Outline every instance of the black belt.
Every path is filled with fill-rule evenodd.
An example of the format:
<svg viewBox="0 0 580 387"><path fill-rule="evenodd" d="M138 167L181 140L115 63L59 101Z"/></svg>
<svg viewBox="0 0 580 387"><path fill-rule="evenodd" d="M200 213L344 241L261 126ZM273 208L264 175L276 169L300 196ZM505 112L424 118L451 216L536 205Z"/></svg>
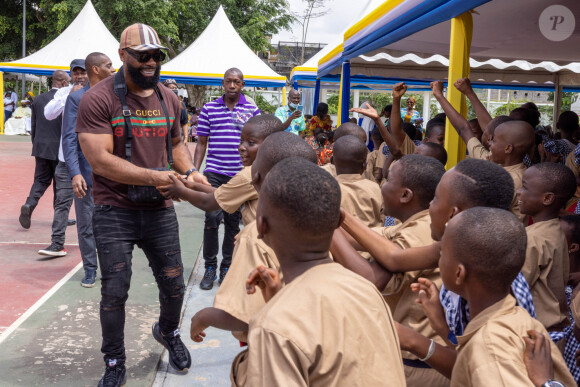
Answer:
<svg viewBox="0 0 580 387"><path fill-rule="evenodd" d="M415 360L407 359L403 358L403 364L410 367L419 368L432 368L428 364L420 360L416 359Z"/></svg>

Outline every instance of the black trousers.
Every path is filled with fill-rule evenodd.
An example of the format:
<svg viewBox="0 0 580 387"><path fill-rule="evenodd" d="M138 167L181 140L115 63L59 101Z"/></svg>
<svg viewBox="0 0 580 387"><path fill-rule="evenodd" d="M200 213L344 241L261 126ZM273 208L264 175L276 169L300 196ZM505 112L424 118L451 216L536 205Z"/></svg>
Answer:
<svg viewBox="0 0 580 387"><path fill-rule="evenodd" d="M30 205L33 211L38 204L38 202L45 192L55 179L55 173L59 160L51 160L38 157L35 157L35 166L34 181L27 199L26 204ZM56 192L56 181L53 185L54 198L53 205L57 197Z"/></svg>
<svg viewBox="0 0 580 387"><path fill-rule="evenodd" d="M211 266L217 269L217 257L219 250L218 228L222 219L224 220L225 232L222 247L222 257L221 268L228 268L231 264L234 247L235 236L240 232L239 223L241 218L241 214L239 210L232 214L229 214L221 209L220 211L206 212L205 219L203 246L203 255L205 262L205 268ZM208 179L209 182L215 189L228 182L232 177L229 176L206 171L204 174Z"/></svg>
<svg viewBox="0 0 580 387"><path fill-rule="evenodd" d="M125 317L125 303L128 297L132 273L132 252L135 244L144 251L158 286L160 309L159 324L162 333L167 334L178 328L185 289L177 218L173 207L154 210L134 210L115 207L108 205L94 205L93 226L102 278L100 314L103 341L101 347L105 360L114 359L125 361L124 333Z"/></svg>

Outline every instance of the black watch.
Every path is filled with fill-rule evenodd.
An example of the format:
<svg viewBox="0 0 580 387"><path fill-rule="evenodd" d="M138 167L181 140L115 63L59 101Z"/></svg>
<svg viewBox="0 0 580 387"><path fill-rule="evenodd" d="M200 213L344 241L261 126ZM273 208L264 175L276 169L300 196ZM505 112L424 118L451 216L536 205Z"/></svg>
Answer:
<svg viewBox="0 0 580 387"><path fill-rule="evenodd" d="M194 168L193 168L189 169L189 170L185 172L185 177L188 178L188 176L192 173L196 171L198 171L198 169Z"/></svg>
<svg viewBox="0 0 580 387"><path fill-rule="evenodd" d="M566 387L560 382L552 379L548 379L544 384L543 383L541 387Z"/></svg>

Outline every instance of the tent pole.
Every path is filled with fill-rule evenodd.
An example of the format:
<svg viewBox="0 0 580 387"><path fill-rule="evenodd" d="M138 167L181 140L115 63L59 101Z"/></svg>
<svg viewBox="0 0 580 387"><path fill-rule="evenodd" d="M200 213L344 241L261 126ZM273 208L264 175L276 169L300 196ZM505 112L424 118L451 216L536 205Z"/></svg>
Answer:
<svg viewBox="0 0 580 387"><path fill-rule="evenodd" d="M287 103L286 98L286 87L283 87L282 90L282 105L280 106L286 106Z"/></svg>
<svg viewBox="0 0 580 387"><path fill-rule="evenodd" d="M451 85L455 80L461 78L468 77L470 72L469 63L470 48L472 39L473 23L471 12L465 12L451 20L450 54L449 59L447 98L450 103L463 117L467 117L467 108L465 96ZM446 122L445 139L445 147L448 153L448 161L446 167L450 168L454 166L465 157L466 147L465 143L460 139L458 134L447 118Z"/></svg>
<svg viewBox="0 0 580 387"><path fill-rule="evenodd" d="M554 82L555 87L554 90L554 97L553 116L552 127L555 128L559 117L562 104L562 87L560 84L560 80L559 73L556 72Z"/></svg>
<svg viewBox="0 0 580 387"><path fill-rule="evenodd" d="M1 109L0 112L0 135L3 135L4 133L4 109ZM0 90L3 94L4 97L4 87L3 76L3 72L0 72Z"/></svg>
<svg viewBox="0 0 580 387"><path fill-rule="evenodd" d="M26 55L26 0L24 0L23 3L23 22L22 31L23 35L22 40L22 57L24 58ZM22 89L21 98L22 100L25 94L25 75L23 72L22 77Z"/></svg>
<svg viewBox="0 0 580 387"><path fill-rule="evenodd" d="M354 90L353 93L353 107L359 107L360 105L360 90ZM359 117L358 113L353 113L353 116L358 119Z"/></svg>
<svg viewBox="0 0 580 387"><path fill-rule="evenodd" d="M349 120L350 96L350 61L345 61L342 65L342 70L340 88L339 103L337 123L337 127Z"/></svg>
<svg viewBox="0 0 580 387"><path fill-rule="evenodd" d="M316 81L315 87L315 91L313 105L313 110L312 114L314 115L316 112L317 107L319 103L320 97L320 89L321 85L320 82L320 78L317 78Z"/></svg>
<svg viewBox="0 0 580 387"><path fill-rule="evenodd" d="M430 91L424 91L423 94L423 120L426 126L426 122L429 120L430 114Z"/></svg>

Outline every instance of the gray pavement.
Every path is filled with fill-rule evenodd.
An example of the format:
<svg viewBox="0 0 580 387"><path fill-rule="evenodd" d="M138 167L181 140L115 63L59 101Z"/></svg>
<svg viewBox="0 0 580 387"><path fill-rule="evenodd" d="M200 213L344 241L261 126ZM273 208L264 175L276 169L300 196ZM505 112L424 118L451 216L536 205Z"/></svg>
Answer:
<svg viewBox="0 0 580 387"><path fill-rule="evenodd" d="M204 264L200 249L196 264L191 275L185 300L181 327L182 339L189 349L192 357L192 366L186 374L178 373L169 366L167 351L163 353L153 386L157 387L198 386L207 386L218 387L231 385L229 377L231 364L234 358L242 349L236 339L228 332L212 328L206 329L206 336L203 343L196 343L192 341L189 334L191 323L191 319L196 312L213 304L213 299L219 287L218 282L214 283L214 288L209 291L201 290L199 285L204 273ZM220 230L220 246L223 235L223 226Z"/></svg>

